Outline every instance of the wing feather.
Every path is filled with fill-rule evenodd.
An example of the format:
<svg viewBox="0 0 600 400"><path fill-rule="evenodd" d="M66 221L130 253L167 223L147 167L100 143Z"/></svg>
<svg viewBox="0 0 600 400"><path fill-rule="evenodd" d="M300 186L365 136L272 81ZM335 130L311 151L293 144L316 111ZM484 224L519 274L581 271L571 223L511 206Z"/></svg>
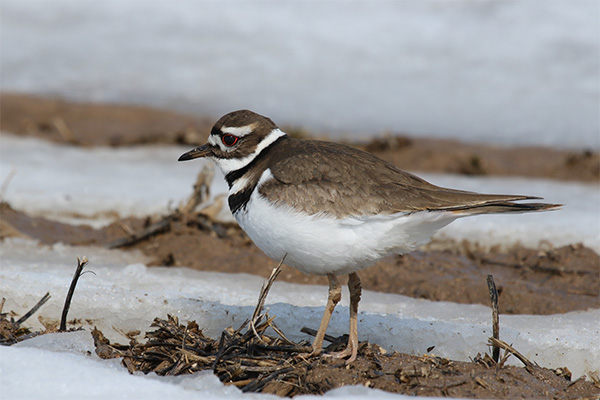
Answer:
<svg viewBox="0 0 600 400"><path fill-rule="evenodd" d="M311 214L323 212L340 217L347 215L359 216L430 210L444 210L468 213L469 208L478 208L477 213L486 212L484 206L500 204L505 208L496 206L495 210L505 209L511 201L533 199L537 197L518 195L491 195L443 188L433 185L426 181L370 154L354 148L336 143L290 139L286 153L272 159L268 166L275 179L264 183L259 189L261 194L276 203L286 203L298 210Z"/></svg>

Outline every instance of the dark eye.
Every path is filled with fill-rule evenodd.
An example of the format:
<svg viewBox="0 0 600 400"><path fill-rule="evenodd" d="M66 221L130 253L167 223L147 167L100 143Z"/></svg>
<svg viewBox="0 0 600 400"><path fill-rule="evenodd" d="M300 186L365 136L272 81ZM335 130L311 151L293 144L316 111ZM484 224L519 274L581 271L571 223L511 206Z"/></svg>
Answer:
<svg viewBox="0 0 600 400"><path fill-rule="evenodd" d="M238 137L231 134L224 134L221 139L224 145L230 147L236 144L239 138Z"/></svg>

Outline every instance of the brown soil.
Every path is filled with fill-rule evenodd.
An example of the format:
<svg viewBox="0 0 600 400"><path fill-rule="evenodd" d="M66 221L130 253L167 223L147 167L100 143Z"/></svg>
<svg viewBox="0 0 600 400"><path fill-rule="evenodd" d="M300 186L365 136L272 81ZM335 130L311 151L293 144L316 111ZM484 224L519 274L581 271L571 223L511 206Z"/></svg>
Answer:
<svg viewBox="0 0 600 400"><path fill-rule="evenodd" d="M592 182L598 182L600 178L600 154L589 149L577 151L552 149L541 147L510 147L494 146L443 139L416 139L399 136L376 138L366 145L365 149L405 170L450 173L469 175L496 175Z"/></svg>
<svg viewBox="0 0 600 400"><path fill-rule="evenodd" d="M469 243L436 242L422 250L403 256L391 257L360 273L365 289L408 295L412 297L489 305L486 275L492 274L499 289L500 313L551 314L600 307L600 257L590 249L577 245L559 248L529 249L518 246L508 250L494 249L485 251ZM357 362L350 367L321 357L308 368L303 382L309 393L318 393L347 384L360 384L396 392L424 395L497 398L531 397L542 398L569 398L590 396L599 391L588 381L570 382L553 370L528 371L505 367L500 369L485 363L461 363L435 358L381 354L375 345L364 344ZM156 143L183 143L194 145L203 142L212 122L170 112L130 106L81 104L14 94L1 94L0 105L2 130L64 143L90 146ZM586 150L580 152L538 148L503 148L442 140L405 138L401 136L389 136L361 146L407 170L476 174L513 175L593 182L599 182L600 158L597 152ZM172 215L159 231L125 248L141 250L155 265L186 266L202 270L251 273L267 277L275 263L262 254L238 227L215 223L201 214ZM0 240L12 236L30 237L47 244L60 242L76 245L105 245L139 232L156 222L156 217L117 220L109 226L101 229L63 224L40 217L31 217L2 202L0 206ZM289 282L326 284L326 279L302 274L287 267L278 278ZM288 394L278 384L279 378L264 386L264 391ZM533 386L532 377L547 383L557 381L550 386ZM533 392L524 391L531 385Z"/></svg>
<svg viewBox="0 0 600 400"><path fill-rule="evenodd" d="M11 133L33 136L52 141L85 146L122 146L138 144L163 143L199 143L206 138L205 132L209 132L212 122L208 119L197 118L173 112L142 107L111 104L83 104L19 94L0 93L0 129Z"/></svg>
<svg viewBox="0 0 600 400"><path fill-rule="evenodd" d="M107 145L112 146L159 143L199 145L204 142L216 118L199 118L167 111L135 106L98 104L82 104L11 93L0 93L0 129L17 134L28 135L58 142L90 146ZM595 150L590 149L572 150L562 150L539 147L505 147L438 139L410 138L400 133L393 133L364 144L355 144L409 171L441 172L474 175L504 175L592 182L600 180L600 154ZM301 129L286 127L286 131L294 135L311 136Z"/></svg>

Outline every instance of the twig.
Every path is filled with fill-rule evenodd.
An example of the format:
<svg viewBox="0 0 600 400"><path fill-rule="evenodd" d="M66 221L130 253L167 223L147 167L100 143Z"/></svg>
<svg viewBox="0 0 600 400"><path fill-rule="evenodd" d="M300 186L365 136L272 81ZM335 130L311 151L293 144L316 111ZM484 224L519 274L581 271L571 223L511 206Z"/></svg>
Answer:
<svg viewBox="0 0 600 400"><path fill-rule="evenodd" d="M511 346L501 340L492 337L488 339L489 343L500 348L504 349L512 354L520 360L525 365L526 369L530 370L532 368L536 365L530 361L524 356Z"/></svg>
<svg viewBox="0 0 600 400"><path fill-rule="evenodd" d="M493 338L499 340L499 317L498 296L498 292L492 275L487 275L487 283L489 291L491 302L492 310L493 334ZM497 345L493 345L493 353L492 358L497 364L499 360L500 349Z"/></svg>
<svg viewBox="0 0 600 400"><path fill-rule="evenodd" d="M269 325L280 337L281 339L289 345L296 346L296 343L295 343L288 339L277 325L271 320L272 321Z"/></svg>
<svg viewBox="0 0 600 400"><path fill-rule="evenodd" d="M168 229L173 219L173 215L170 215L151 225L147 228L138 233L135 233L127 237L115 240L105 245L106 247L111 249L114 248L124 247L132 245L153 235Z"/></svg>
<svg viewBox="0 0 600 400"><path fill-rule="evenodd" d="M0 188L0 202L4 202L5 194L7 190L10 183L16 174L16 172L17 172L15 167L12 167L10 171L4 180Z"/></svg>
<svg viewBox="0 0 600 400"><path fill-rule="evenodd" d="M55 117L52 121L53 124L59 133L67 143L75 143L77 142L74 134L72 130L71 130L63 119L59 117Z"/></svg>
<svg viewBox="0 0 600 400"><path fill-rule="evenodd" d="M316 336L317 332L316 330L307 327L303 327L300 331L307 334L312 336ZM339 342L339 338L337 338L327 334L325 334L324 339L331 343Z"/></svg>
<svg viewBox="0 0 600 400"><path fill-rule="evenodd" d="M214 360L211 366L211 368L215 373L216 371L216 367L220 359L223 355L227 347L225 342L227 333L223 330L218 346L218 350Z"/></svg>
<svg viewBox="0 0 600 400"><path fill-rule="evenodd" d="M498 363L497 362L497 367L500 368L502 368L511 355L511 353L507 351L505 351L502 357Z"/></svg>
<svg viewBox="0 0 600 400"><path fill-rule="evenodd" d="M298 345L292 346L274 346L270 345L256 344L256 348L267 351L285 352L292 353L298 353L305 352L307 351L307 347Z"/></svg>
<svg viewBox="0 0 600 400"><path fill-rule="evenodd" d="M188 330L188 328L186 327L182 341L181 348L182 351L185 351L186 349L185 343L186 341Z"/></svg>
<svg viewBox="0 0 600 400"><path fill-rule="evenodd" d="M7 299L3 298L0 301L0 314L1 314L6 300Z"/></svg>
<svg viewBox="0 0 600 400"><path fill-rule="evenodd" d="M282 368L274 372L268 376L261 380L256 379L247 385L240 390L245 393L248 392L254 392L265 386L267 383L276 378L280 375L285 374L294 370L294 367L285 367L287 368Z"/></svg>
<svg viewBox="0 0 600 400"><path fill-rule="evenodd" d="M266 316L267 320L259 325L252 327L241 337L241 342L244 343L248 342L251 336L255 337L264 344L267 344L261 339L260 335L264 333L269 326L270 328L275 316L269 318L268 314L261 314L258 319L261 319Z"/></svg>
<svg viewBox="0 0 600 400"><path fill-rule="evenodd" d="M84 256L81 260L77 257L78 264L69 289L65 302L62 313L60 327L58 332L64 332L66 329L67 316L78 280L82 273L83 267L90 261Z"/></svg>
<svg viewBox="0 0 600 400"><path fill-rule="evenodd" d="M195 208L200 204L206 202L210 194L210 186L214 177L214 167L212 163L206 163L199 173L193 188L194 189L192 194L185 205L179 207L178 209L182 214L186 215L194 211Z"/></svg>
<svg viewBox="0 0 600 400"><path fill-rule="evenodd" d="M35 313L38 309L46 303L50 298L51 297L49 292L47 292L37 304L30 310L18 320L15 323L16 326L19 326ZM3 298L2 305L3 306L4 304L4 300ZM0 307L1 311L2 307Z"/></svg>
<svg viewBox="0 0 600 400"><path fill-rule="evenodd" d="M261 313L263 309L266 298L271 287L274 281L277 277L281 271L281 267L287 255L286 253L277 266L272 271L266 283L262 287L259 296L258 302L252 316L249 324L257 339L261 342L265 344L258 334L256 330L256 325L262 317Z"/></svg>

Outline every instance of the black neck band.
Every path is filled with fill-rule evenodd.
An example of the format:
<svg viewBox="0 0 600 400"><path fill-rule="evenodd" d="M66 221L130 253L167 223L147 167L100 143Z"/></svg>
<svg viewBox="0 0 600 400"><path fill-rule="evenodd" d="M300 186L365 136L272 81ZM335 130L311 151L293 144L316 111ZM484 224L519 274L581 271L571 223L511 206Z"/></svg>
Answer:
<svg viewBox="0 0 600 400"><path fill-rule="evenodd" d="M234 182L245 174L251 168L262 159L268 155L272 150L276 144L283 140L289 138L286 136L281 136L276 140L268 146L261 151L252 161L245 166L237 170L229 172L225 177L229 188L231 188Z"/></svg>

